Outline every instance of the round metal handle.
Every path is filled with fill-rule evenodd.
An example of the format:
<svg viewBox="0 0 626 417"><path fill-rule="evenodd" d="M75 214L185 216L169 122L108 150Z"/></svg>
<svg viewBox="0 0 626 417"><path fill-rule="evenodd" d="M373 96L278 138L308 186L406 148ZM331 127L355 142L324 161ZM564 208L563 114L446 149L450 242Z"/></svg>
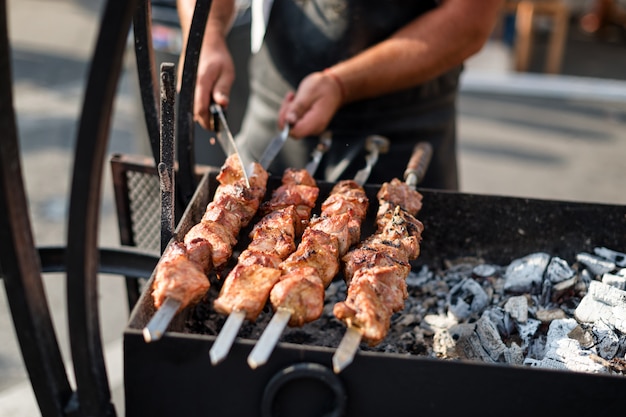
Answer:
<svg viewBox="0 0 626 417"><path fill-rule="evenodd" d="M315 363L300 363L282 369L271 378L264 392L261 407L261 417L278 417L274 413L279 407L283 409L288 406L286 400L300 408L296 415L304 415L304 408L309 403L319 405L319 398L332 398L334 408L323 416L326 417L339 417L344 415L346 406L347 396L341 380L328 367Z"/></svg>

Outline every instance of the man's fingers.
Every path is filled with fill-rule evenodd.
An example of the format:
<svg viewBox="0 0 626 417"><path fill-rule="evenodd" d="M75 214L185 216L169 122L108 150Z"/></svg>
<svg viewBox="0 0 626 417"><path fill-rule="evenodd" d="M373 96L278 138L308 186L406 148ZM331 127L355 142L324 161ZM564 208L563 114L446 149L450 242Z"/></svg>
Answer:
<svg viewBox="0 0 626 417"><path fill-rule="evenodd" d="M278 120L279 128L283 128L286 123L293 124L294 123L286 121L286 116L291 102L295 95L293 91L289 91L285 96L281 104L278 115Z"/></svg>

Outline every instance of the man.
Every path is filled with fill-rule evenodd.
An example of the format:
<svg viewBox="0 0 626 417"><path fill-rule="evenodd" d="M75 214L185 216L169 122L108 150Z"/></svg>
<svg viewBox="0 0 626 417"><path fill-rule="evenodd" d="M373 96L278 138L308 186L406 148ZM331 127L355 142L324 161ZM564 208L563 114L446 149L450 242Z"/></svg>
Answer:
<svg viewBox="0 0 626 417"><path fill-rule="evenodd" d="M456 101L459 77L464 60L480 50L488 38L498 17L503 0L274 0L273 3L253 0L253 54L250 67L250 97L238 140L242 148L256 159L260 157L268 142L285 123L289 124L291 138L269 169L277 174L287 167L303 167L317 141L316 136L327 130L332 131L333 145L316 177L333 181L350 177L364 165L364 139L373 133L390 138L390 152L381 156L368 181L378 183L402 176L414 145L421 140L431 141L435 152L422 187L458 189L456 154ZM234 0L213 0L200 57L194 102L194 117L205 128L209 127L209 99L226 107L234 77L233 63L224 40L231 24L234 8ZM183 34L188 32L195 0L177 0ZM267 29L257 30L259 23Z"/></svg>

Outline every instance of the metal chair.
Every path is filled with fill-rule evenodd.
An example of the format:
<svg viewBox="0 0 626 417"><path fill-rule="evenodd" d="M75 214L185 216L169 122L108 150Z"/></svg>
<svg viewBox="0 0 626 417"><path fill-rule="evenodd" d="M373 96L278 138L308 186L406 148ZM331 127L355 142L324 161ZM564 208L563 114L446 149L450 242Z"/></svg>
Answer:
<svg viewBox="0 0 626 417"><path fill-rule="evenodd" d="M569 24L569 7L561 0L523 0L521 1L508 1L505 7L508 11L514 11L516 16L515 31L516 35L515 46L515 70L520 71L527 71L530 65L536 21L536 16L545 16L551 19L552 24L545 65L545 73L556 74L560 72Z"/></svg>
<svg viewBox="0 0 626 417"><path fill-rule="evenodd" d="M99 193L109 134L110 119L129 29L133 25L142 99L155 166L159 164L160 127L156 97L158 93L150 33L150 0L108 0L103 10L98 38L91 65L77 135L69 209L67 243L66 247L36 248L33 238L20 161L20 154L13 101L6 0L0 0L0 128L3 133L0 149L0 268L22 354L41 413L44 417L89 416L115 416L103 355L98 308L97 282L99 272L123 275L129 277L129 304L137 297L130 285L138 277L148 277L158 261L158 254L137 250L129 247L99 248L97 242L98 219L101 197ZM177 123L179 198L181 208L189 200L196 184L190 115L198 56L186 53ZM69 382L52 323L41 273L66 271L70 344L76 390ZM188 49L199 48L211 4L211 0L198 0L192 28L198 29L190 39Z"/></svg>

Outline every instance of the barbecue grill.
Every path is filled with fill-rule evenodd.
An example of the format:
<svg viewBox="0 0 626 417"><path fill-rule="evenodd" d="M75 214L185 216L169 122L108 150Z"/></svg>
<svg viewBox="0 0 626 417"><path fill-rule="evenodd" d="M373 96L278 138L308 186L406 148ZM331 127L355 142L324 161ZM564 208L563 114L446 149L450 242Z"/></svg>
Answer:
<svg viewBox="0 0 626 417"><path fill-rule="evenodd" d="M297 415L308 416L331 415L362 416L373 415L449 415L461 412L485 415L527 415L539 409L547 413L575 412L577 416L618 412L622 407L618 391L626 387L625 377L547 370L517 366L482 364L364 351L357 353L353 363L337 376L332 370L333 348L291 343L279 343L267 364L255 370L250 369L245 360L257 341L239 337L223 363L212 366L208 353L216 337L191 333L185 324L191 317L191 309L180 314L160 341L146 344L141 331L155 312L149 291L144 293L133 311L124 335L126 410L128 416L181 414L192 416L205 414L208 409L219 415L280 416ZM424 197L419 217L425 226L420 256L412 265L416 271L423 265L442 265L444 261L469 256L479 256L489 263L504 264L532 252L543 251L571 260L579 251L592 251L595 246L623 247L625 243L626 209L620 206L481 195L420 189ZM207 174L202 180L177 230L177 235L182 236L199 219L216 186L215 174ZM377 206L373 203L364 225L364 235L371 233ZM365 185L371 202L376 202L377 185ZM333 183L320 183L320 201L326 196ZM268 191L279 183L273 178ZM482 400L488 396L488 405Z"/></svg>
<svg viewBox="0 0 626 417"><path fill-rule="evenodd" d="M160 341L146 344L141 332L155 312L149 290L144 290L138 297L124 334L125 409L128 416L216 415L257 416L346 416L438 414L525 415L532 413L590 415L613 415L622 411L620 394L626 389L625 377L423 358L415 356L364 351L358 352L353 363L338 375L332 371L333 348L281 342L265 365L252 371L245 361L256 340L238 338L225 361L211 366L209 351L216 337L189 332L187 324L192 315L192 307L177 315ZM2 270L23 355L43 416L114 416L102 353L97 312L96 271L128 275L130 290L138 290L137 277L149 277L158 259L140 251L97 249L98 188L108 131L108 121L125 42L133 14L142 97L155 164L135 164L153 187L158 186L160 129L156 101L156 78L151 64L149 34L149 1L108 1L91 72L78 136L67 248L33 248L20 170L15 126L8 61L0 63L0 122L7 139L0 142L1 229L0 249ZM598 246L626 248L626 208L622 206L504 197L420 189L425 199L419 218L425 225L420 257L412 263L413 270L466 256L479 256L489 262L503 264L532 252L543 251L567 259ZM178 146L177 192L178 226L172 239L179 239L198 220L216 188L215 169L198 170L193 163L189 109L195 65L193 58L203 34L193 30L205 20L211 1L198 1L188 52L189 65L185 65L177 124ZM65 371L48 312L40 272L67 270L71 345L77 389L73 390ZM364 236L373 231L377 185L365 185L372 206L364 223ZM140 244L131 218L119 219L126 244ZM0 59L9 57L5 20L0 35ZM132 194L125 181L116 183L116 191L126 198ZM319 183L321 202L334 184ZM269 192L279 184L279 178L271 178ZM123 163L130 163L122 156L116 156Z"/></svg>

